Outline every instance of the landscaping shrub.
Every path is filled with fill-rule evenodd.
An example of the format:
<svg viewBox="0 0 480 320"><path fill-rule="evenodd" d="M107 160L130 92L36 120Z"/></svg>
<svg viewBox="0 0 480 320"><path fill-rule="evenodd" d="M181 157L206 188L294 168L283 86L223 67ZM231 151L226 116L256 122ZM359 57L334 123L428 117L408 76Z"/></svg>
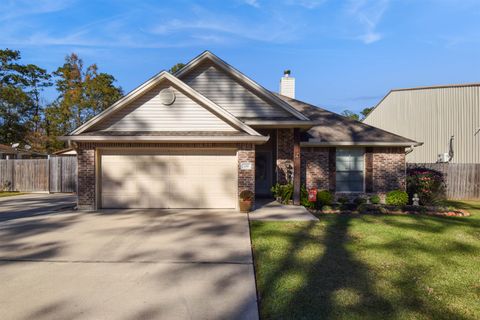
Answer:
<svg viewBox="0 0 480 320"><path fill-rule="evenodd" d="M386 198L386 203L387 205L396 206L403 206L407 204L408 202L408 196L407 192L400 190L395 190L387 193Z"/></svg>
<svg viewBox="0 0 480 320"><path fill-rule="evenodd" d="M380 197L377 195L372 195L370 198L370 202L373 204L380 204Z"/></svg>
<svg viewBox="0 0 480 320"><path fill-rule="evenodd" d="M359 206L363 204L366 204L366 199L363 197L356 197L353 202L355 205Z"/></svg>
<svg viewBox="0 0 480 320"><path fill-rule="evenodd" d="M416 192L422 205L436 205L445 199L446 188L443 173L438 171L426 168L407 169L407 190L410 200Z"/></svg>
<svg viewBox="0 0 480 320"><path fill-rule="evenodd" d="M253 199L254 195L254 193L252 191L248 190L244 190L240 192L239 198L243 201L251 201Z"/></svg>
<svg viewBox="0 0 480 320"><path fill-rule="evenodd" d="M291 183L282 185L277 183L276 185L271 188L271 190L275 198L280 198L283 203L286 203L292 199L293 193L293 184Z"/></svg>
<svg viewBox="0 0 480 320"><path fill-rule="evenodd" d="M359 204L357 208L357 211L362 214L366 214L369 213L370 206L365 203L361 203L363 204Z"/></svg>
<svg viewBox="0 0 480 320"><path fill-rule="evenodd" d="M343 204L348 204L350 202L348 198L349 197L341 196L343 197L339 197L337 200L338 203Z"/></svg>
<svg viewBox="0 0 480 320"><path fill-rule="evenodd" d="M321 211L326 212L331 211L334 209L329 205L325 205L321 207Z"/></svg>
<svg viewBox="0 0 480 320"><path fill-rule="evenodd" d="M330 191L326 190L321 190L317 192L317 198L318 206L320 207L327 206L331 206L333 202L334 198L334 197Z"/></svg>
<svg viewBox="0 0 480 320"><path fill-rule="evenodd" d="M315 202L310 202L308 199L308 192L305 186L301 186L301 195L300 204L305 207L308 208L315 208Z"/></svg>

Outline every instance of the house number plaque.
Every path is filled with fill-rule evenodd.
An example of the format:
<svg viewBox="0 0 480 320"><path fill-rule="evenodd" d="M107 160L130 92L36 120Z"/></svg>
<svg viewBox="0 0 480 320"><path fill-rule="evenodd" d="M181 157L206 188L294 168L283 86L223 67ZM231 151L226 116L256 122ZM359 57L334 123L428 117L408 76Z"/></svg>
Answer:
<svg viewBox="0 0 480 320"><path fill-rule="evenodd" d="M253 163L251 162L241 162L240 165L240 169L243 170L252 170L253 168Z"/></svg>

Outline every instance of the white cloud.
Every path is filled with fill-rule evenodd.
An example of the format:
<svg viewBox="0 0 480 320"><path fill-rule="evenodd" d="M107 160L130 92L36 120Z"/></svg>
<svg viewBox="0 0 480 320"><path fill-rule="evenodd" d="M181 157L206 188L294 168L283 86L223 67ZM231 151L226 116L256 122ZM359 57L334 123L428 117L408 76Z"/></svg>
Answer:
<svg viewBox="0 0 480 320"><path fill-rule="evenodd" d="M253 7L258 8L260 7L260 2L259 4L258 0L244 0L245 4L249 5Z"/></svg>
<svg viewBox="0 0 480 320"><path fill-rule="evenodd" d="M356 37L366 44L370 44L378 41L382 39L383 35L377 31L377 27L389 6L391 0L350 0L347 9L347 13L351 16L353 16L363 29L363 33Z"/></svg>
<svg viewBox="0 0 480 320"><path fill-rule="evenodd" d="M27 16L34 15L44 14L48 13L57 12L65 9L73 4L75 0L34 0L36 1L28 0L3 0L0 4L0 21L5 21Z"/></svg>
<svg viewBox="0 0 480 320"><path fill-rule="evenodd" d="M264 42L279 43L285 43L297 38L297 26L277 16L274 16L261 22L257 21L238 20L233 16L228 16L224 15L220 19L220 15L206 15L200 14L198 18L174 19L162 22L152 27L147 31L155 35L168 36L175 34L191 34L191 37L207 39L206 33L209 38L218 40L227 38L226 36L234 37L238 39L246 39ZM230 39L230 42L235 39Z"/></svg>
<svg viewBox="0 0 480 320"><path fill-rule="evenodd" d="M286 2L285 3L289 5L298 5L308 9L314 9L324 4L327 0L286 0Z"/></svg>

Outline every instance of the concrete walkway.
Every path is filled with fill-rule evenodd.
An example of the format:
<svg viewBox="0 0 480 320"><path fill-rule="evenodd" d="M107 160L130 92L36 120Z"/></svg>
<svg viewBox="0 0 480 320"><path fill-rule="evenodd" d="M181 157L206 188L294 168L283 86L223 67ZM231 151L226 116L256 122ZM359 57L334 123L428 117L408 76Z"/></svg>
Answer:
<svg viewBox="0 0 480 320"><path fill-rule="evenodd" d="M309 212L303 206L285 205L278 202L269 200L267 201L263 200L259 200L257 203L258 208L255 210L249 213L249 220L276 221L317 221L318 219Z"/></svg>
<svg viewBox="0 0 480 320"><path fill-rule="evenodd" d="M112 210L97 212L85 212L67 211L14 218L0 222L0 306L0 319L258 319L256 292L247 215L226 210Z"/></svg>

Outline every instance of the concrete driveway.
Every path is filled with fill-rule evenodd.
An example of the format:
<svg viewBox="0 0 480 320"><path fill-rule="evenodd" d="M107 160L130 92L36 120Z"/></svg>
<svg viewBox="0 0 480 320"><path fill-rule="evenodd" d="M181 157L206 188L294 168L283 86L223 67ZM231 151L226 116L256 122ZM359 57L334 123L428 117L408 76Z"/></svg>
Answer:
<svg viewBox="0 0 480 320"><path fill-rule="evenodd" d="M258 319L255 284L248 225L246 215L231 211L185 210L166 211L154 210L126 210L94 213L66 212L8 219L0 222L0 306L0 319Z"/></svg>
<svg viewBox="0 0 480 320"><path fill-rule="evenodd" d="M27 194L0 198L0 221L35 215L48 214L62 209L73 208L76 206L76 201L77 199L75 194L55 193L57 194L39 193L30 193L32 194Z"/></svg>

